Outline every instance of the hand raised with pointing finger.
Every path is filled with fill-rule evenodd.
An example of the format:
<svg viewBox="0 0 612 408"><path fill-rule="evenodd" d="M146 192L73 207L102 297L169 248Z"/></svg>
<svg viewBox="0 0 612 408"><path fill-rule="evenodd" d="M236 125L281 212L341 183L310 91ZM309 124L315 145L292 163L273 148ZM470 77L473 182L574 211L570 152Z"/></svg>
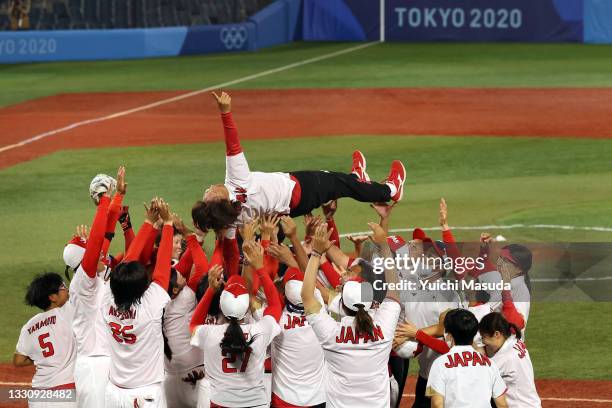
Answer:
<svg viewBox="0 0 612 408"><path fill-rule="evenodd" d="M223 91L222 91L220 95L218 95L214 92L212 92L212 94L216 100L220 111L222 112L220 113L227 113L231 111L231 99L230 95Z"/></svg>

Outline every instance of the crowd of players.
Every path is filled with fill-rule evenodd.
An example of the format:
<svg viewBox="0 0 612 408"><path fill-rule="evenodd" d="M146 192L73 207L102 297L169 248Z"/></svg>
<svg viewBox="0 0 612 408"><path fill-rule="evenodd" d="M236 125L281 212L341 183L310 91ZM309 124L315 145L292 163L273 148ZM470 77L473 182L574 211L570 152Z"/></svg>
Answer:
<svg viewBox="0 0 612 408"><path fill-rule="evenodd" d="M446 201L440 200L441 241L434 241L417 227L409 241L389 233L389 222L395 203L401 199L403 183L388 185L368 182L363 154L354 153L352 176L291 173L291 180L301 184L301 200L294 205L290 190L285 204L293 215L308 200L311 177L337 177L337 190L348 184L346 196L372 202L384 192L391 204L376 202L371 205L380 222L368 224L370 235L348 237L355 249L349 253L342 252L336 223L337 199L324 202L321 215L304 214L305 237L299 236L295 219L278 211L264 211L245 217L234 217L233 223L218 222L236 207L211 211L202 200L192 208L193 229L180 219L163 199L155 197L145 208L145 220L135 234L124 199L127 192L125 169L120 167L116 180L103 174L95 177L89 189L97 209L90 229L80 225L63 252L69 284L57 273L39 274L27 289L26 302L43 310L22 326L13 363L17 366L36 365L32 388L43 390L75 390L75 401L29 401L30 406L129 407L398 407L402 398L410 361L418 360L419 370L413 407L540 407L530 359L523 337L529 314L529 287L530 251L522 245L505 245L493 263L489 234L481 234L480 255L485 265L467 270L403 266L378 260L398 257L456 259L462 256L448 225ZM399 281L432 283L445 280L507 283L511 289L496 291L440 290L418 285L412 290L397 291ZM239 146L226 129L228 168L236 159L248 178L250 171ZM122 254L108 254L118 222L121 226L125 242ZM226 128L233 128L225 94L217 98ZM207 255L202 245L207 234L216 236L214 249ZM213 186L206 193L224 195L223 188ZM382 275L376 272L374 265L385 265Z"/></svg>

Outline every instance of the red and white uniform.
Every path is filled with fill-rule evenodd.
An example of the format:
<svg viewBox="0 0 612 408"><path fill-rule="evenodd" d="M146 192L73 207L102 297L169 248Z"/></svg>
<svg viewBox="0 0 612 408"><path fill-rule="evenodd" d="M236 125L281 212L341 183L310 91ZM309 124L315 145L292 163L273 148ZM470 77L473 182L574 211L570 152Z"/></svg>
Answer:
<svg viewBox="0 0 612 408"><path fill-rule="evenodd" d="M271 173L257 172L251 172L248 164L239 142L237 131L230 112L222 114L226 145L226 166L225 187L229 190L230 201L234 202L238 201L242 203L241 212L236 223L242 224L261 214L279 213L284 214L289 214L293 190L296 183L288 173L275 172Z"/></svg>
<svg viewBox="0 0 612 408"><path fill-rule="evenodd" d="M473 313L479 323L483 319L481 318L494 311L489 303L485 303L483 304L478 304L474 306L468 306L466 309ZM482 337L478 331L474 338L474 343L479 347L484 347L484 344L482 340Z"/></svg>
<svg viewBox="0 0 612 408"><path fill-rule="evenodd" d="M282 313L280 322L281 332L274 340L272 344L272 398L274 403L278 399L292 405L306 407L321 404L326 402L324 376L324 359L323 350L314 332L304 314L288 311L286 307Z"/></svg>
<svg viewBox="0 0 612 408"><path fill-rule="evenodd" d="M120 211L122 199L122 195L116 194L109 206L109 198L105 196L101 197L87 242L84 256L70 284L71 300L74 304L74 311L73 330L77 346L77 356L74 375L77 391L77 404L81 407L103 408L110 366L110 347L107 336L107 327L104 320L101 304L105 293L110 291L109 283L104 281L104 274L97 274L97 267L104 241L104 236L108 221L112 218L112 231L116 220L112 215Z"/></svg>
<svg viewBox="0 0 612 408"><path fill-rule="evenodd" d="M388 361L395 329L397 324L401 308L398 302L385 299L373 315L374 329L374 336L356 336L355 330L354 317L350 316L343 317L340 322L336 322L323 307L317 314L307 315L307 319L324 351L325 361L326 403L328 407L353 407L362 406L388 408L390 404L390 389L389 384Z"/></svg>
<svg viewBox="0 0 612 408"><path fill-rule="evenodd" d="M508 388L506 399L509 407L514 408L534 408L541 407L541 402L537 392L534 380L534 373L531 360L525 344L513 335L506 340L502 346L491 359L498 367L502 378Z"/></svg>
<svg viewBox="0 0 612 408"><path fill-rule="evenodd" d="M108 385L106 392L106 407L132 407L136 404L141 407L165 407L166 403L162 385L164 378L164 363L162 325L163 310L170 300L167 290L169 279L172 245L173 229L172 225L164 225L152 282L144 293L139 303L132 306L129 310L122 312L118 310L110 291L106 292L102 303L104 318L108 328L107 334L111 347L111 365ZM135 253L127 252L126 261L133 259L138 251L134 249ZM130 249L138 247L139 237L137 236Z"/></svg>
<svg viewBox="0 0 612 408"><path fill-rule="evenodd" d="M453 346L448 353L437 358L432 365L428 378L426 395L430 396L436 393L444 396L444 408L490 408L490 398L497 398L506 392L506 387L497 367L489 358L479 353L471 346Z"/></svg>
<svg viewBox="0 0 612 408"><path fill-rule="evenodd" d="M495 291L489 292L491 296L489 301L494 311L502 313L508 321L518 326L524 333L529 316L530 306L530 292L525 281L525 276L521 275L516 277L511 280L511 291ZM495 270L478 275L479 282L497 283L502 281L501 274Z"/></svg>
<svg viewBox="0 0 612 408"><path fill-rule="evenodd" d="M66 302L62 307L52 309L38 314L31 318L22 328L16 347L16 352L31 359L36 367L36 371L32 380L32 388L39 389L64 388L74 388L74 365L76 357L76 344L72 331L73 307L70 302ZM77 406L73 401L59 404L55 402L55 406ZM31 406L45 406L50 404L38 403L31 403Z"/></svg>

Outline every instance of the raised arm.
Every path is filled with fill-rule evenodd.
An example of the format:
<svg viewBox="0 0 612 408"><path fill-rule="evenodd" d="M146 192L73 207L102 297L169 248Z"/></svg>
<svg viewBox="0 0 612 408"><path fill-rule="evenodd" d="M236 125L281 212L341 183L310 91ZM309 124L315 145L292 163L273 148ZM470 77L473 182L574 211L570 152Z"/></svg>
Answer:
<svg viewBox="0 0 612 408"><path fill-rule="evenodd" d="M81 265L86 274L91 278L95 278L97 272L97 268L104 239L104 235L108 213L108 208L110 204L110 200L107 194L105 193L100 200L88 239L86 244L86 248Z"/></svg>
<svg viewBox="0 0 612 408"><path fill-rule="evenodd" d="M127 190L127 184L125 181L125 168L121 166L118 171L116 192L109 207L105 233L105 239L102 248L102 256L107 256L111 242L114 237L116 224L122 212L122 202Z"/></svg>
<svg viewBox="0 0 612 408"><path fill-rule="evenodd" d="M393 259L393 255L387 241L387 234L381 225L371 222L367 224L373 232L371 239L376 244L380 251L381 256L385 258L389 258ZM385 268L384 274L385 278L385 282L395 289L387 289L386 298L397 301L399 303L400 300L399 293L396 289L398 281L398 275L395 267Z"/></svg>
<svg viewBox="0 0 612 408"><path fill-rule="evenodd" d="M189 327L191 335L193 336L197 327L206 324L206 317L214 296L220 289L223 282L223 272L221 268L213 267L208 275L208 279L209 285L207 290L197 306L191 319Z"/></svg>
<svg viewBox="0 0 612 408"><path fill-rule="evenodd" d="M314 236L313 245L313 249L305 272L303 284L301 292L302 301L307 314L315 314L319 312L321 308L321 305L315 296L316 280L317 275L320 265L321 257L331 246L332 248L330 241L331 231L327 232L327 224L323 223L317 227Z"/></svg>
<svg viewBox="0 0 612 408"><path fill-rule="evenodd" d="M168 206L163 200L159 200L158 203L159 213L163 223L162 235L159 247L154 272L153 270L152 281L161 286L164 290L168 289L170 278L173 237L173 219Z"/></svg>
<svg viewBox="0 0 612 408"><path fill-rule="evenodd" d="M145 212L145 221L141 227L129 248L124 259L124 262L136 261L139 260L146 244L149 239L150 235L155 234L157 230L154 229L153 224L159 219L159 215L156 203L156 199L153 199L148 207L146 203L144 204Z"/></svg>
<svg viewBox="0 0 612 408"><path fill-rule="evenodd" d="M289 239L291 243L294 250L295 258L300 270L304 272L308 263L308 258L300 241L297 234L297 227L294 220L289 216L283 216L281 219L281 226L285 234Z"/></svg>
<svg viewBox="0 0 612 408"><path fill-rule="evenodd" d="M259 279L260 283L263 287L266 298L267 306L264 311L264 315L270 315L278 322L281 316L282 310L279 294L264 265L264 249L259 243L251 241L245 243L243 246L243 252L247 260L252 267Z"/></svg>

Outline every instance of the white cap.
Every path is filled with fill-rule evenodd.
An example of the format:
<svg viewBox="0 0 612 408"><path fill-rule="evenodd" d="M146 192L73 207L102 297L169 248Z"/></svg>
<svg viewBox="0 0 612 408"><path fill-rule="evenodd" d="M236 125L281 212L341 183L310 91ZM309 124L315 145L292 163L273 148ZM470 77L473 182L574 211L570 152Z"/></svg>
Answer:
<svg viewBox="0 0 612 408"><path fill-rule="evenodd" d="M356 306L360 304L364 306L364 310L367 311L371 308L373 296L373 289L371 284L366 282L359 282L355 280L349 280L343 285L342 296L342 302L348 309L356 312L359 308Z"/></svg>
<svg viewBox="0 0 612 408"><path fill-rule="evenodd" d="M248 310L250 302L250 297L247 288L246 283L242 277L238 275L235 275L229 278L220 297L220 307L223 314L228 318L233 317L240 320L245 316Z"/></svg>
<svg viewBox="0 0 612 408"><path fill-rule="evenodd" d="M117 182L114 178L105 174L97 174L93 179L90 184L89 190L89 194L93 201L98 204L101 196L105 193L115 190Z"/></svg>
<svg viewBox="0 0 612 408"><path fill-rule="evenodd" d="M63 254L64 263L69 266L73 269L76 269L81 262L83 258L85 253L85 248L76 244L68 243L64 249Z"/></svg>
<svg viewBox="0 0 612 408"><path fill-rule="evenodd" d="M303 284L303 282L298 280L293 279L288 281L285 285L285 296L288 301L292 304L298 306L303 304L301 296L301 292Z"/></svg>

